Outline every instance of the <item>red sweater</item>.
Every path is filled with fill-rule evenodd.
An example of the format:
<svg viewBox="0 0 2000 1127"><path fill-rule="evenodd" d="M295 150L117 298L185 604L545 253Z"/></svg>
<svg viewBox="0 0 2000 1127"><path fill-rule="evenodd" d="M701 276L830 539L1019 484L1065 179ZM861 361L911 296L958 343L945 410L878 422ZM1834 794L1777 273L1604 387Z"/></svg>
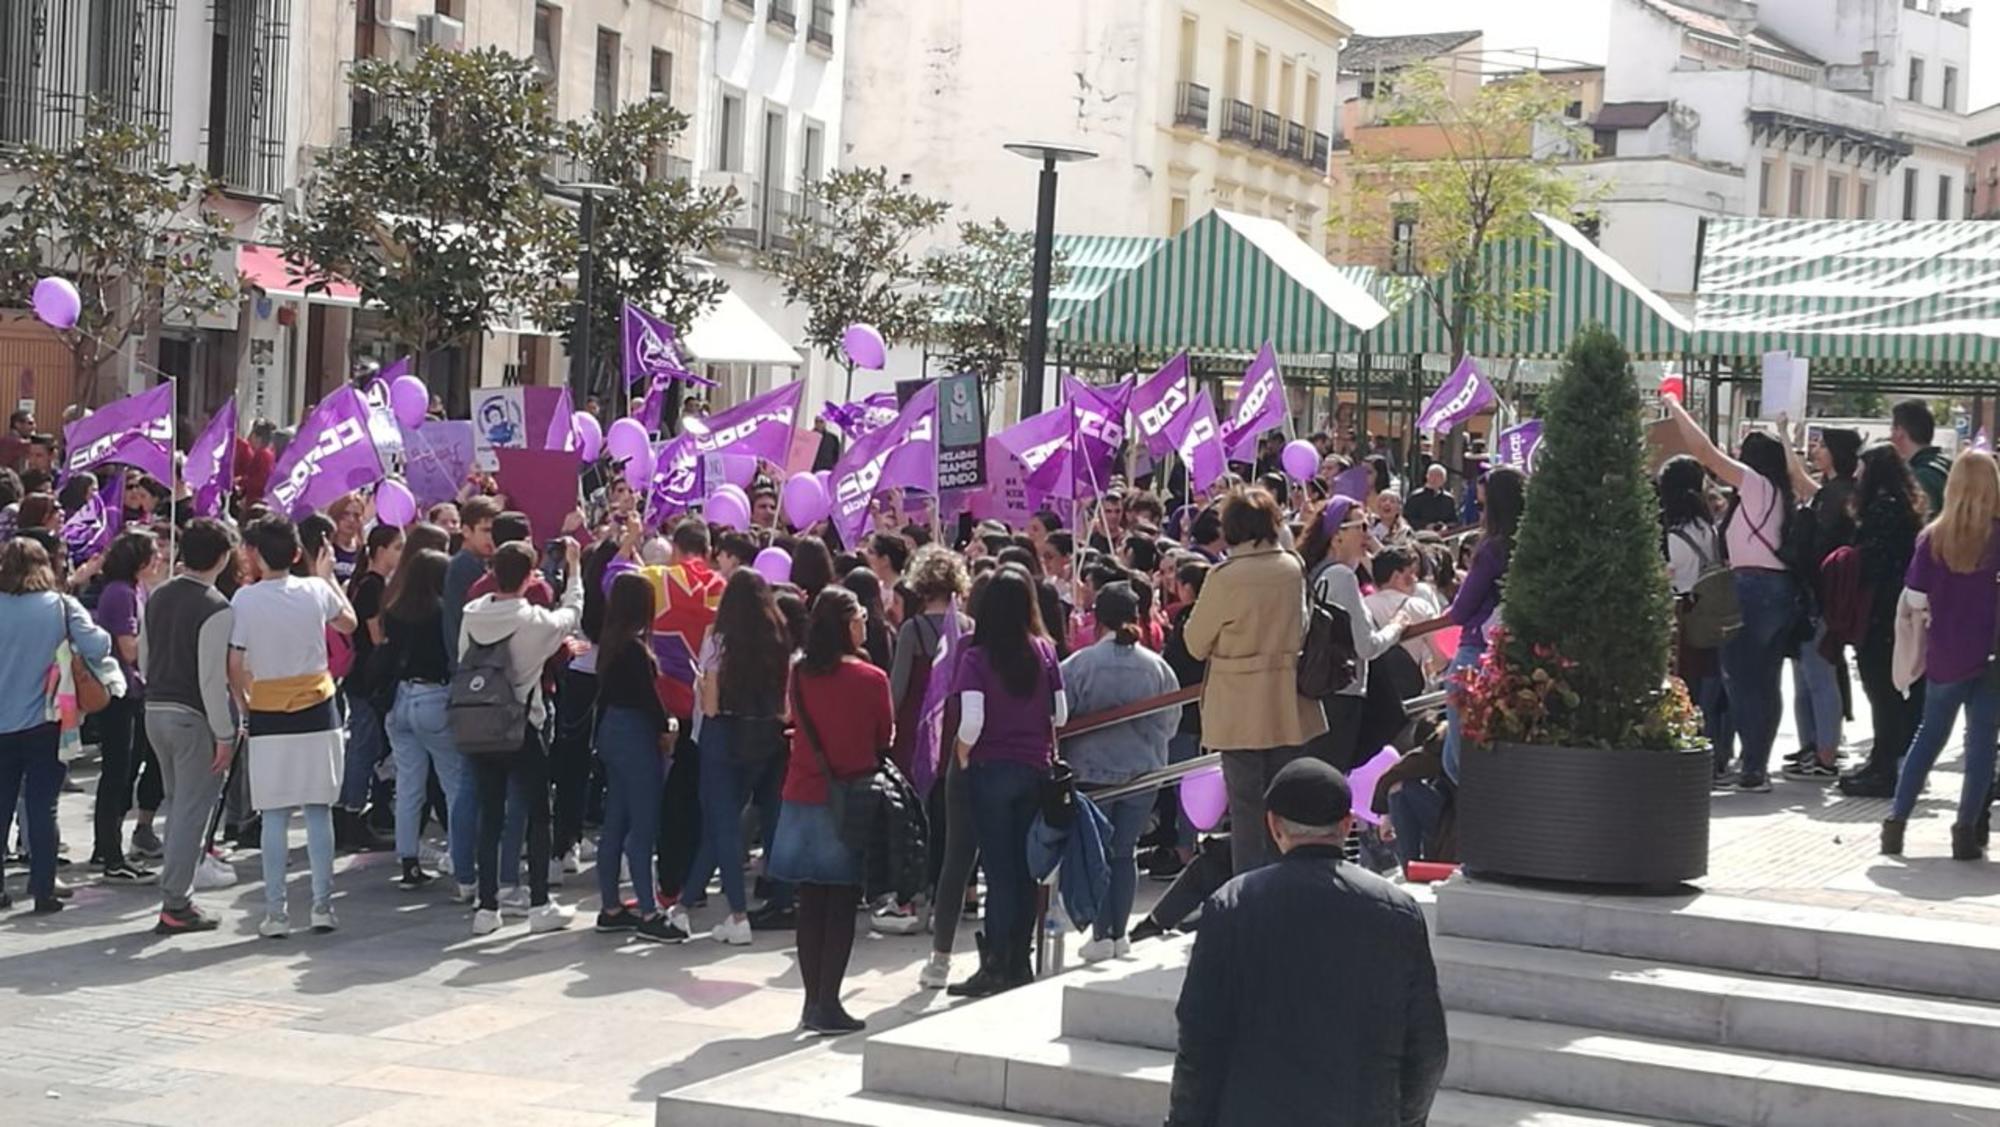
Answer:
<svg viewBox="0 0 2000 1127"><path fill-rule="evenodd" d="M879 755L893 743L894 716L888 676L878 668L859 659L847 659L831 673L814 675L793 671L797 690L793 707L812 719L827 761L838 779L858 778L874 770ZM827 781L819 760L807 738L803 721L796 715L791 752L782 791L784 801L823 805L827 800Z"/></svg>

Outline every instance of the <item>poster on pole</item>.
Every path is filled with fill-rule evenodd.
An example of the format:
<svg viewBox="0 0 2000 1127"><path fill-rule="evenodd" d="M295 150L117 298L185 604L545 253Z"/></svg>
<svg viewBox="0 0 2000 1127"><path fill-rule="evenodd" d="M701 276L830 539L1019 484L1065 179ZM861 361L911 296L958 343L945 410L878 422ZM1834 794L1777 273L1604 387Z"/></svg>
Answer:
<svg viewBox="0 0 2000 1127"><path fill-rule="evenodd" d="M979 488L987 483L986 422L978 375L972 373L961 373L930 380L898 380L896 390L899 406L907 405L911 397L925 385L934 383L938 391L938 487L940 491Z"/></svg>

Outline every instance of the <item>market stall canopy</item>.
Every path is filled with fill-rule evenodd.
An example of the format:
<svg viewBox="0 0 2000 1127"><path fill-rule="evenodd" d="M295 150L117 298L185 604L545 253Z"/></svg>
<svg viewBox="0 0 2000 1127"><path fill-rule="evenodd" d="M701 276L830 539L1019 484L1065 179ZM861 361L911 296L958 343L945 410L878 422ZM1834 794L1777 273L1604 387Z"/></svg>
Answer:
<svg viewBox="0 0 2000 1127"><path fill-rule="evenodd" d="M1784 348L1812 360L1915 366L1993 365L2000 362L2000 224L1970 221L1901 221L1726 218L1709 220L1701 252L1693 350L1708 355L1745 358Z"/></svg>
<svg viewBox="0 0 2000 1127"><path fill-rule="evenodd" d="M1583 325L1597 323L1611 330L1634 358L1647 359L1677 356L1687 350L1691 322L1568 222L1538 212L1534 217L1545 232L1541 237L1505 240L1485 248L1485 274L1498 281L1494 293L1498 315L1472 317L1465 343L1468 352L1485 358L1547 358L1560 356ZM1377 355L1452 354L1448 323L1416 280L1385 276L1374 287L1394 311L1368 338L1368 349ZM1449 308L1451 288L1449 278L1440 281Z"/></svg>
<svg viewBox="0 0 2000 1127"><path fill-rule="evenodd" d="M344 280L334 278L324 289L308 293L309 280L285 259L281 248L259 244L242 244L237 247L236 265L246 284L261 290L271 297L276 298L345 306L359 306L360 294L357 286Z"/></svg>
<svg viewBox="0 0 2000 1127"><path fill-rule="evenodd" d="M1053 239L1053 254L1067 272L1066 278L1050 290L1049 324L1058 325L1099 296L1107 287L1142 265L1169 240L1150 236L1057 235ZM968 305L967 295L959 289L945 289L938 294L938 318L946 321L962 314Z"/></svg>
<svg viewBox="0 0 2000 1127"><path fill-rule="evenodd" d="M709 363L728 364L799 365L802 361L798 351L774 328L760 316L736 292L725 290L709 310L696 318L682 339L688 353L695 358Z"/></svg>
<svg viewBox="0 0 2000 1127"><path fill-rule="evenodd" d="M1309 355L1355 351L1359 339L1388 315L1382 305L1281 222L1215 210L1203 216L1074 312L1051 333L1055 339L1069 344L1131 348L1164 355L1183 349L1200 352L1252 355L1268 340L1280 354Z"/></svg>

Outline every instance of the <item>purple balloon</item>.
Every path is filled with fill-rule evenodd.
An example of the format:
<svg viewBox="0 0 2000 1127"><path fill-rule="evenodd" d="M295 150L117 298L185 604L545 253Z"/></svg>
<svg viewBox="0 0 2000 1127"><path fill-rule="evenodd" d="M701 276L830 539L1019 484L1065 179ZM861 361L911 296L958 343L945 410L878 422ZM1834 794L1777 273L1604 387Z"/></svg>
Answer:
<svg viewBox="0 0 2000 1127"><path fill-rule="evenodd" d="M845 329L842 340L843 350L849 361L857 367L872 370L881 370L886 364L886 346L881 334L873 326L863 323L853 323Z"/></svg>
<svg viewBox="0 0 2000 1127"><path fill-rule="evenodd" d="M740 488L745 488L754 481L757 473L757 458L751 455L729 454L718 454L718 459L725 483Z"/></svg>
<svg viewBox="0 0 2000 1127"><path fill-rule="evenodd" d="M420 427L425 420L429 404L429 393L427 387L421 379L413 375L401 375L391 382L389 388L389 399L392 410L398 422L406 428L413 429Z"/></svg>
<svg viewBox="0 0 2000 1127"><path fill-rule="evenodd" d="M375 492L375 510L378 521L384 524L399 528L405 527L417 518L417 504L413 494L401 481L389 479L382 482Z"/></svg>
<svg viewBox="0 0 2000 1127"><path fill-rule="evenodd" d="M602 427L597 418L586 411L579 410L573 414L572 433L576 436L580 460L587 462L595 462L602 450L604 435Z"/></svg>
<svg viewBox="0 0 2000 1127"><path fill-rule="evenodd" d="M641 453L650 452L650 440L645 428L638 420L628 417L615 420L606 432L604 445L614 459L625 461L636 459Z"/></svg>
<svg viewBox="0 0 2000 1127"><path fill-rule="evenodd" d="M32 306L38 318L51 327L65 330L75 327L81 312L81 297L75 286L66 279L58 277L44 277L37 282L32 291Z"/></svg>
<svg viewBox="0 0 2000 1127"><path fill-rule="evenodd" d="M1228 807L1227 791L1220 768L1216 767L1184 777L1180 783L1180 798L1183 811L1198 830L1207 831L1219 824Z"/></svg>
<svg viewBox="0 0 2000 1127"><path fill-rule="evenodd" d="M728 492L735 487L724 486L713 493L704 504L704 517L711 523L730 528L747 529L750 523L750 510L747 502L740 497L741 491Z"/></svg>
<svg viewBox="0 0 2000 1127"><path fill-rule="evenodd" d="M625 479L635 492L644 492L650 484L656 465L655 455L649 447L624 463L623 472Z"/></svg>
<svg viewBox="0 0 2000 1127"><path fill-rule="evenodd" d="M774 546L763 549L755 558L753 566L757 573L771 583L775 584L791 582L792 558L784 549Z"/></svg>
<svg viewBox="0 0 2000 1127"><path fill-rule="evenodd" d="M1358 819L1371 825L1379 825L1382 817L1373 811L1373 800L1381 778L1400 761L1400 756L1393 746L1385 745L1373 758L1350 773L1351 811Z"/></svg>
<svg viewBox="0 0 2000 1127"><path fill-rule="evenodd" d="M1310 441L1302 440L1292 440L1282 449L1281 462L1286 473L1299 482L1309 481L1314 477L1320 462L1320 455L1317 449Z"/></svg>
<svg viewBox="0 0 2000 1127"><path fill-rule="evenodd" d="M814 475L801 473L793 476L786 481L781 492L781 501L784 514L794 528L808 527L824 519L830 510L830 501L822 484Z"/></svg>

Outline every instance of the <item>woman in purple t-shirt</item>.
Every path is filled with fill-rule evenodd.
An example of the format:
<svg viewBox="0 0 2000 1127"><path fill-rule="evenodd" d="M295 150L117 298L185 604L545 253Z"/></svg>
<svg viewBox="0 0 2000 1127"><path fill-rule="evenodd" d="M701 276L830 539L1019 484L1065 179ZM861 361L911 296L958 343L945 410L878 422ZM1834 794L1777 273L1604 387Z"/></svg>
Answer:
<svg viewBox="0 0 2000 1127"><path fill-rule="evenodd" d="M93 862L106 882L131 884L151 881L155 873L125 854L123 825L137 792L138 820L131 836L134 855L147 858L160 856L161 843L153 828L154 813L163 801L163 782L144 727L144 683L139 674L139 628L144 615L145 589L163 576L165 559L153 534L144 530L130 529L117 536L106 551L101 573L106 581L95 606L94 619L109 635L128 686L125 695L112 698L100 718L102 765L95 802Z"/></svg>
<svg viewBox="0 0 2000 1127"><path fill-rule="evenodd" d="M992 575L976 608L973 640L956 661L950 692L961 698L955 756L966 775L969 803L989 887L980 971L948 989L952 995L983 997L1031 982L1029 957L1032 935L1034 882L1027 865L1026 842L1053 759L1055 729L1067 721L1067 706L1054 647L1045 634L1033 580L1022 567L1007 564Z"/></svg>
<svg viewBox="0 0 2000 1127"><path fill-rule="evenodd" d="M2000 691L1989 671L2000 593L2000 464L1987 452L1971 451L1958 456L1947 479L1942 512L1921 534L1906 575L1904 601L1929 615L1925 652L1926 690L1922 719L1903 764L1891 810L1882 827L1881 852L1896 856L1902 852L1905 825L1936 758L1950 734L1962 706L1965 712L1964 779L1952 837L1954 859L1978 859L1984 851L1989 797L1995 771L1996 733L2000 731Z"/></svg>

